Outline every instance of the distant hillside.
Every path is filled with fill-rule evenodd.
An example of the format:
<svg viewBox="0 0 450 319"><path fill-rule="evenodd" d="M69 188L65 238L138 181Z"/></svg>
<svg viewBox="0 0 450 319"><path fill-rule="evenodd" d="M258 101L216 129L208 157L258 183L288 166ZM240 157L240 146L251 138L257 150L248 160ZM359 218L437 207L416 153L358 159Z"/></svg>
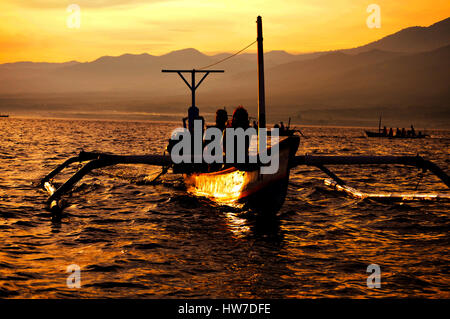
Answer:
<svg viewBox="0 0 450 319"><path fill-rule="evenodd" d="M353 55L337 52L330 53L311 60L293 62L273 67L266 70L266 81L268 102L277 107L277 113L281 110L286 112L290 109L295 108L302 110L312 109L373 107L378 105L385 106L411 106L424 105L436 107L447 107L450 100L450 45L433 51L413 54L404 54L374 50ZM257 91L256 72L252 71L236 75L229 90L224 91L222 101L229 103L234 99L239 98L247 103L254 105L255 95ZM210 101L217 103L214 97L219 92L208 92L207 96Z"/></svg>
<svg viewBox="0 0 450 319"><path fill-rule="evenodd" d="M427 27L416 26L407 28L374 42L355 48L347 50L343 50L347 53L357 53L374 49L385 50L383 51L406 52L414 53L433 50L450 44L450 18L438 22Z"/></svg>
<svg viewBox="0 0 450 319"><path fill-rule="evenodd" d="M393 116L404 117L424 110L423 116L449 122L450 84L450 17L428 27L414 27L408 28L361 47L338 51L320 52L296 55L281 51L265 52L266 89L269 113L280 116L309 114L310 117L322 118L330 115L331 119L352 114L366 115L372 117L381 109L392 111ZM181 112L190 102L189 91L176 74L162 74L161 69L180 68L187 69L204 67L230 55L225 53L208 56L190 47L159 56L147 54L126 54L116 57L104 56L90 62L44 63L18 62L0 65L0 111L13 112L20 109L115 110L147 112ZM213 111L218 106L246 105L252 112L256 112L257 81L256 54L243 53L213 68L225 69L225 74L211 74L198 92L197 100L202 110ZM409 108L414 108L414 113L403 111Z"/></svg>
<svg viewBox="0 0 450 319"><path fill-rule="evenodd" d="M289 68L281 66L270 70L269 87L270 85L273 98L288 104L298 100L297 104L321 104L327 107L390 105L400 105L447 106L450 101L450 45L433 51L421 53L400 55L396 53L377 51L364 52L353 56L343 56L336 54L331 54L320 58L295 65L290 64ZM276 83L295 81L295 85L287 87ZM317 63L322 59L324 63Z"/></svg>
<svg viewBox="0 0 450 319"><path fill-rule="evenodd" d="M161 56L154 56L146 53L138 55L126 54L116 57L104 56L90 62L82 63L75 62L61 63L38 63L24 62L4 64L0 65L0 94L35 93L64 93L94 91L104 92L114 90L127 91L168 92L169 87L178 85L171 76L161 74L161 69L180 68L202 68L230 54L223 54L208 56L194 49L177 50ZM226 70L226 76L238 72L256 70L256 54L242 54L219 65ZM300 56L290 54L283 51L266 52L266 68L296 60Z"/></svg>

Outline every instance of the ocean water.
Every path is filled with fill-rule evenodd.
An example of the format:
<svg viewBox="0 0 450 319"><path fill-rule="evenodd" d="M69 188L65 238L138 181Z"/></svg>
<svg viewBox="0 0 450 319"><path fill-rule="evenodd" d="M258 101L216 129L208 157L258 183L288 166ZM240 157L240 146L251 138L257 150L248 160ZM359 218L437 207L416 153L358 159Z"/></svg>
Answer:
<svg viewBox="0 0 450 319"><path fill-rule="evenodd" d="M123 121L32 119L7 118L0 121L0 298L101 298L106 297L169 298L297 298L344 297L348 298L405 297L450 298L450 292L450 204L446 202L382 202L353 199L328 189L323 183L324 175L319 170L308 167L298 167L292 170L286 202L276 217L260 218L233 208L215 205L207 200L187 195L180 176L167 174L155 185L143 185L138 182L147 176L155 176L161 168L140 165L115 167L98 170L81 181L67 198L69 205L61 222L52 222L44 204L47 194L35 186L39 180L60 163L80 150L112 152L118 154L162 154L168 135L179 124ZM430 131L432 138L420 140L367 139L360 128L306 127L302 131L308 138L302 139L298 154L349 155L422 155L433 160L448 172L450 159L450 131ZM398 166L350 166L332 169L351 186L374 192L432 192L449 193L445 185L428 173L421 176L417 169ZM367 288L367 267L371 264L379 264L381 272L381 288ZM67 288L67 266L77 264L81 270L81 288ZM76 170L75 165L57 179L61 182Z"/></svg>

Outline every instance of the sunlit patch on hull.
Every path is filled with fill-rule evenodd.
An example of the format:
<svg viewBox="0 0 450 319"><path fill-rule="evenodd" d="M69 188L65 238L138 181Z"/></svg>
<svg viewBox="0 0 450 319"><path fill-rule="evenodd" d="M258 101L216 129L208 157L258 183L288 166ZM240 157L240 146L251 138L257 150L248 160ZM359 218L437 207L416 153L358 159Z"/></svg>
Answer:
<svg viewBox="0 0 450 319"><path fill-rule="evenodd" d="M248 170L240 170L235 167L231 167L220 171L205 173L193 173L185 175L185 182L188 192L196 196L206 197L219 204L223 204L233 206L242 206L242 204L247 204L252 208L256 208L259 210L278 210L284 201L289 175L289 168L290 158L294 156L299 144L299 138L295 136L294 137L284 138L280 141L279 170L273 174L261 174L260 169Z"/></svg>

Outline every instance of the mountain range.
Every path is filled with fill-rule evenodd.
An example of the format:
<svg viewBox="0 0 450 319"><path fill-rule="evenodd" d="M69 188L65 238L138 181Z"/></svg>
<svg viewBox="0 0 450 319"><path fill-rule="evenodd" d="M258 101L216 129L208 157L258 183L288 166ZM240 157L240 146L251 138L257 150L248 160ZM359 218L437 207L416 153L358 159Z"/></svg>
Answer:
<svg viewBox="0 0 450 319"><path fill-rule="evenodd" d="M394 123L407 119L417 121L438 127L447 127L450 119L450 67L450 17L427 27L410 27L360 47L336 51L318 52L303 54L291 54L284 51L272 51L265 53L265 65L268 115L276 119L288 116L303 123L318 124L374 123L380 112ZM103 111L108 110L142 112L182 112L190 102L190 92L176 74L161 73L161 69L180 68L186 69L199 68L212 64L230 55L226 53L206 55L193 48L189 48L158 56L147 54L126 54L116 57L104 56L90 62L43 63L23 62L0 64L0 112L16 112L21 110L76 111ZM256 112L257 81L256 54L243 53L213 67L226 70L224 74L210 74L198 91L198 104L201 110L212 113L218 106L231 108L239 104L247 106L252 113Z"/></svg>

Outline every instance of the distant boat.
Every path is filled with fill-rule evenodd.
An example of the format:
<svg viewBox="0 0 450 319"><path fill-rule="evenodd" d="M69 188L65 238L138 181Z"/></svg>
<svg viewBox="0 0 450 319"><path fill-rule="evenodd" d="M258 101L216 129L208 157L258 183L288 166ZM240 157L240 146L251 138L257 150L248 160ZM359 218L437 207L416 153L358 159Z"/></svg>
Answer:
<svg viewBox="0 0 450 319"><path fill-rule="evenodd" d="M418 133L420 134L415 134L415 133L413 128L411 124L411 131L408 130L408 131L401 135L393 134L391 135L387 132L382 130L381 127L381 121L382 119L381 114L379 118L378 132L369 131L365 131L367 137L375 137L392 138L413 139L420 138L424 138L429 136L428 134L424 134L420 132Z"/></svg>
<svg viewBox="0 0 450 319"><path fill-rule="evenodd" d="M6 114L0 114L0 117L6 118L10 116Z"/></svg>
<svg viewBox="0 0 450 319"><path fill-rule="evenodd" d="M383 137L384 134L381 129L381 122L382 118L381 113L379 119L378 132L365 131L367 136L370 137Z"/></svg>
<svg viewBox="0 0 450 319"><path fill-rule="evenodd" d="M386 135L382 132L377 132L365 131L366 135L369 137L377 137L388 138L407 139L413 139L429 137L429 135L427 134L409 135L411 136L404 135L406 136L400 136L394 135L392 136Z"/></svg>

